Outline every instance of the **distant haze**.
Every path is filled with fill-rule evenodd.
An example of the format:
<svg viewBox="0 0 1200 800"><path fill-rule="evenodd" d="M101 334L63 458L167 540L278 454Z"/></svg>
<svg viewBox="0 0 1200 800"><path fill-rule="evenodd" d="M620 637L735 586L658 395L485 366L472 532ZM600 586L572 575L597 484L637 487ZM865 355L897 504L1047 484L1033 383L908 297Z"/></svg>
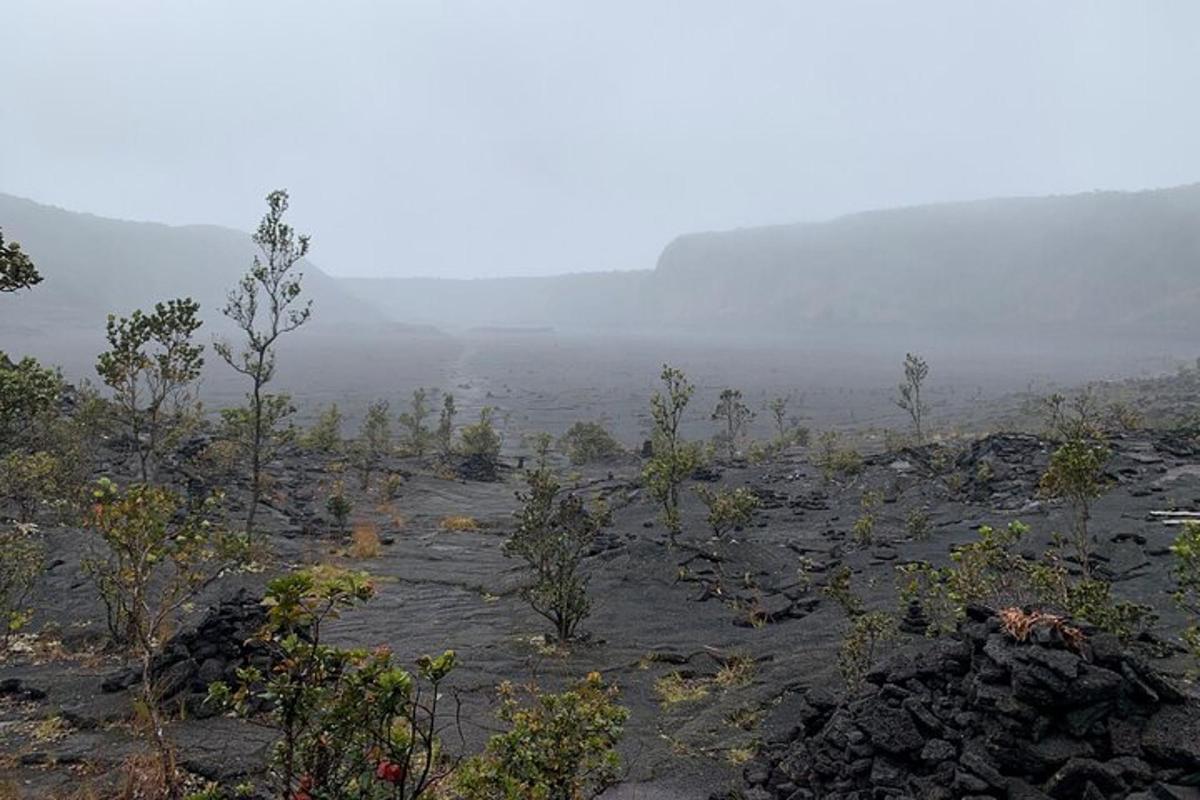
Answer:
<svg viewBox="0 0 1200 800"><path fill-rule="evenodd" d="M1200 180L1200 104L1193 102L1200 79L1200 3L1017 0L1002 3L926 2L732 2L393 1L364 2L93 0L5 0L0 61L0 191L109 217L252 228L272 187L290 188L296 225L314 235L313 261L333 276L491 276L653 268L666 243L686 232L824 219L850 211L937 201L1167 186Z"/></svg>

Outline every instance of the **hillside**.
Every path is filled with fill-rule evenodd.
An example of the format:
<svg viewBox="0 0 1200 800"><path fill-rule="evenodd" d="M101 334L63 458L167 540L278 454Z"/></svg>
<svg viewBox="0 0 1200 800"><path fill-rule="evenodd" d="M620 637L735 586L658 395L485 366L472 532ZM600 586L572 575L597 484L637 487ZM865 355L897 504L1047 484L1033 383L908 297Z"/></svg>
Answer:
<svg viewBox="0 0 1200 800"><path fill-rule="evenodd" d="M1098 333L1154 339L1195 333L1194 310L1200 301L1200 185L1139 192L1098 192L1068 196L1000 199L864 212L828 221L682 235L665 247L654 270L536 278L475 280L385 279L348 281L348 289L395 318L439 324L552 325L575 329L647 331L661 327L713 334L792 334L873 340L898 333L936 336L1071 335L1082 341Z"/></svg>
<svg viewBox="0 0 1200 800"><path fill-rule="evenodd" d="M191 296L201 303L202 313L209 325L220 323L226 294L251 264L257 249L246 232L206 225L178 226L116 220L65 210L0 193L0 226L6 238L17 242L31 255L45 279L33 292L24 293L18 302L6 303L0 331L35 333L49 330L102 328L108 312L125 313L172 297ZM303 262L304 288L314 305L314 327L383 321L383 315L343 291L337 282L310 262Z"/></svg>

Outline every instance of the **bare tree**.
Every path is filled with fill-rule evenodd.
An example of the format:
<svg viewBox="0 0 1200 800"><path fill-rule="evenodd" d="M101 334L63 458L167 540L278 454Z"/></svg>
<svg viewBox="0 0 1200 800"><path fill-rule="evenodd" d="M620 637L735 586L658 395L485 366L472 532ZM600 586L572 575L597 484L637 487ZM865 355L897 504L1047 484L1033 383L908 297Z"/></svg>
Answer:
<svg viewBox="0 0 1200 800"><path fill-rule="evenodd" d="M929 371L925 360L915 354L907 353L904 365L904 381L899 386L895 403L909 414L913 424L915 437L918 444L923 443L923 422L928 409L922 398L922 388Z"/></svg>
<svg viewBox="0 0 1200 800"><path fill-rule="evenodd" d="M239 425L234 425L251 467L251 499L247 517L247 531L252 533L262 489L262 472L271 443L279 436L282 425L294 410L285 395L266 393L265 388L274 377L276 361L275 345L281 336L297 329L311 318L311 301L300 302L302 274L293 269L309 251L310 237L298 234L283 219L289 200L286 190L275 190L267 196L268 210L253 237L262 254L255 256L253 265L229 296L224 312L245 334L245 347L237 353L228 342L216 342L215 350L233 369L249 378L252 385Z"/></svg>

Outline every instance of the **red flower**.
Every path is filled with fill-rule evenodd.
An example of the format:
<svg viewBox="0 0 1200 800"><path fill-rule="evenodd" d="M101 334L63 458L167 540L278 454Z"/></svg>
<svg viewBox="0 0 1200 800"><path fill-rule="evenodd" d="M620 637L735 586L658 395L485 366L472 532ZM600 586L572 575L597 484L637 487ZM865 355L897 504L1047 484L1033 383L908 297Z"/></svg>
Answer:
<svg viewBox="0 0 1200 800"><path fill-rule="evenodd" d="M405 774L405 769L399 764L386 760L381 760L377 766L375 773L377 779L383 781L394 784L399 784L404 780Z"/></svg>

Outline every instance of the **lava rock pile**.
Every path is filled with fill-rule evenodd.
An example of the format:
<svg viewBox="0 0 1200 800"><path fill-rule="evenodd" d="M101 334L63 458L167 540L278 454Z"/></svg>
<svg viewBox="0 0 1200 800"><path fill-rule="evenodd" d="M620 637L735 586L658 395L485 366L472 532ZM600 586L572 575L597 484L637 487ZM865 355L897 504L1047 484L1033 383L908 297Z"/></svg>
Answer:
<svg viewBox="0 0 1200 800"><path fill-rule="evenodd" d="M1082 642L1054 627L1035 628L1026 641L1017 641L1004 630L999 617L987 609L973 608L955 636L931 642L921 653L899 653L868 674L869 689L842 703L823 690L812 690L779 708L787 717L787 729L746 768L747 800L878 800L882 798L1053 800L1087 800L1200 798L1200 705L1105 633L1086 633Z"/></svg>

